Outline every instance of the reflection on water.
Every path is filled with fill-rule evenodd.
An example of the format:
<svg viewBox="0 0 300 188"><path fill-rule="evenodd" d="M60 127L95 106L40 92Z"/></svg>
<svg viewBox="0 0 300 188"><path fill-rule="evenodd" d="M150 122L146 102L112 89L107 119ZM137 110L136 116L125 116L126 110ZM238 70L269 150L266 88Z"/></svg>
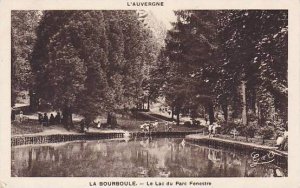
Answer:
<svg viewBox="0 0 300 188"><path fill-rule="evenodd" d="M83 176L88 177L246 177L262 177L287 176L287 169L283 169L273 164L265 164L252 167L249 165L252 161L250 154L242 154L235 151L231 151L200 146L191 144L182 139L168 139L170 138L154 139L146 138L144 139L129 141L110 141L106 140L96 141L85 141L39 146L25 146L12 148L12 176L29 176L34 177L39 176L43 177L52 176L56 177L61 176L66 177L70 177L74 176L79 177Z"/></svg>

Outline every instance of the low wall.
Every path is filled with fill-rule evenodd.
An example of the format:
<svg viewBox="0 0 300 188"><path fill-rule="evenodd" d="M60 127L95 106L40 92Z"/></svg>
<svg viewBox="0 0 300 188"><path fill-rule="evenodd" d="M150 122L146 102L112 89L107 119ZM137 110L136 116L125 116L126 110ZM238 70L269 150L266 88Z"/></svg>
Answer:
<svg viewBox="0 0 300 188"><path fill-rule="evenodd" d="M16 136L11 138L11 146L25 145L32 144L54 143L80 140L88 140L103 139L122 138L124 137L123 133L99 133L97 134L63 134L47 135L43 135L23 136Z"/></svg>
<svg viewBox="0 0 300 188"><path fill-rule="evenodd" d="M118 132L116 133L91 133L79 134L81 133L75 134L66 134L44 135L33 135L15 136L11 138L11 146L15 146L33 144L55 143L71 141L80 140L90 140L107 139L120 138L124 138L124 132ZM186 135L199 133L194 131L192 132L139 132L129 132L131 138L134 137L143 137L147 136L156 137L185 137Z"/></svg>
<svg viewBox="0 0 300 188"><path fill-rule="evenodd" d="M197 131L175 131L177 132L172 131L168 132L164 131L160 132L134 132L130 133L131 137L143 137L147 136L156 137L174 138L179 137L181 138L186 136L187 135L201 133Z"/></svg>
<svg viewBox="0 0 300 188"><path fill-rule="evenodd" d="M275 163L276 164L280 166L285 165L287 166L288 160L288 156L287 152L279 151L275 149L272 147L258 145L250 143L245 143L241 142L215 138L202 137L200 136L198 137L194 135L188 135L187 137L186 135L186 140L195 144L209 146L215 148L223 148L230 151L234 151L238 150L245 153L250 154L253 152L256 152L261 154L261 156L269 154L267 153L270 152L274 153Z"/></svg>

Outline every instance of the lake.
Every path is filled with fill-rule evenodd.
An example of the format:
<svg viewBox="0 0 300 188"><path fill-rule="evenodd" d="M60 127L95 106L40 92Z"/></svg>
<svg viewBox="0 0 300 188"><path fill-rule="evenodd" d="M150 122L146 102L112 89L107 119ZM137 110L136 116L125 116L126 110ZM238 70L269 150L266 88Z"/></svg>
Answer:
<svg viewBox="0 0 300 188"><path fill-rule="evenodd" d="M12 154L11 175L19 177L266 177L287 176L287 165L277 165L273 162L254 165L252 153L218 148L211 148L207 146L198 145L187 142L183 139L175 138L140 138L132 140L117 140L81 141L53 144L22 146L12 147Z"/></svg>

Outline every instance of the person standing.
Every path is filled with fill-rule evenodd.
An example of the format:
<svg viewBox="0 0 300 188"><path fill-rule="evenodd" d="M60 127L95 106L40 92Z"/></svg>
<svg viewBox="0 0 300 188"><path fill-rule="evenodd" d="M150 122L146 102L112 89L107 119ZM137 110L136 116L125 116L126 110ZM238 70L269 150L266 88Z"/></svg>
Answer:
<svg viewBox="0 0 300 188"><path fill-rule="evenodd" d="M55 123L57 124L61 124L61 117L60 112L57 112L56 116L55 117Z"/></svg>
<svg viewBox="0 0 300 188"><path fill-rule="evenodd" d="M48 126L49 120L47 113L44 113L43 121L43 125L46 126Z"/></svg>
<svg viewBox="0 0 300 188"><path fill-rule="evenodd" d="M39 124L42 124L43 122L43 115L40 113L38 113L38 118Z"/></svg>
<svg viewBox="0 0 300 188"><path fill-rule="evenodd" d="M208 118L206 114L205 115L205 125L209 124L208 123Z"/></svg>
<svg viewBox="0 0 300 188"><path fill-rule="evenodd" d="M80 129L81 133L84 133L85 132L85 128L86 124L85 119L83 118L80 123Z"/></svg>
<svg viewBox="0 0 300 188"><path fill-rule="evenodd" d="M24 121L23 120L23 111L20 111L19 118L20 116L20 122Z"/></svg>
<svg viewBox="0 0 300 188"><path fill-rule="evenodd" d="M50 117L49 122L50 125L54 125L55 123L55 119L53 114L51 113Z"/></svg>

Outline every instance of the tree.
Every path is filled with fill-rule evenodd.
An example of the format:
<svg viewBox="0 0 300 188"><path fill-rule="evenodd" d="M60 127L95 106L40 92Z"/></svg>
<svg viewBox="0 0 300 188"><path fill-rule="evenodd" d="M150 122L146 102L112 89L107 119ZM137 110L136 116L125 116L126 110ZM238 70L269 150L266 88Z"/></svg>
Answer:
<svg viewBox="0 0 300 188"><path fill-rule="evenodd" d="M90 123L104 106L106 99L109 97L106 92L108 86L107 82L105 69L108 64L107 55L108 47L105 30L102 12L90 11L46 11L38 31L38 35L39 39L36 45L32 61L32 65L34 69L37 81L35 86L38 97L52 104L54 108L63 110L64 123L67 129L72 123L72 113L76 112L84 116Z"/></svg>
<svg viewBox="0 0 300 188"><path fill-rule="evenodd" d="M232 104L237 111L240 109L236 107L242 104L241 97L237 94L240 89L241 82L245 82L246 86L246 102L247 111L251 110L260 116L263 124L267 115L274 104L274 100L279 101L282 110L287 108L287 46L287 11L269 11L243 10L241 11L232 11L222 12L224 16L220 23L219 33L221 46L219 54L220 66L217 67L219 78L216 84L216 91L219 101L226 104ZM264 51L262 46L266 47Z"/></svg>
<svg viewBox="0 0 300 188"><path fill-rule="evenodd" d="M28 90L31 86L32 78L31 69L29 61L31 57L30 57L36 38L35 30L38 25L41 15L40 11L29 11L13 10L11 16L11 37L12 41L11 52L12 50L11 57L11 82L12 80L11 88L12 96L11 101L11 105L14 106L16 97L18 92L22 90Z"/></svg>
<svg viewBox="0 0 300 188"><path fill-rule="evenodd" d="M142 91L141 84L144 76L140 70L143 70L147 56L148 51L147 46L151 40L151 32L143 27L142 23L137 19L139 15L134 11L46 11L37 32L38 40L35 46L31 64L36 79L35 88L38 97L51 104L54 108L62 110L66 129L72 124L72 113L75 112L84 116L88 125L93 121L96 116L104 112L108 112L108 122L113 128L116 124L116 121L110 121L114 111L120 109L134 101L138 101Z"/></svg>
<svg viewBox="0 0 300 188"><path fill-rule="evenodd" d="M144 25L143 22L139 21L139 16L136 12L132 11L123 11L123 15L121 20L123 24L125 41L124 43L125 45L124 58L125 56L124 78L123 82L125 86L124 98L131 98L132 103L134 103L138 107L144 97L145 91L149 88L150 78L150 73L155 65L155 64L161 45L155 36L152 30Z"/></svg>
<svg viewBox="0 0 300 188"><path fill-rule="evenodd" d="M175 109L177 116L177 121L179 124L179 112L184 108L189 108L193 103L197 101L206 106L210 119L210 123L214 122L213 102L212 91L212 84L214 79L213 70L213 64L215 60L215 53L218 44L216 36L217 32L216 27L217 25L216 12L208 11L176 11L177 21L174 25L173 30L169 31L166 41L166 49L168 56L173 64L170 73L168 84L169 91L167 91L168 100Z"/></svg>
<svg viewBox="0 0 300 188"><path fill-rule="evenodd" d="M210 122L214 121L213 106L221 106L226 120L229 118L228 110L230 106L233 111L233 118L237 118L244 110L244 120L252 113L259 117L261 125L270 117L270 113L274 108L286 121L287 107L287 11L263 10L264 11L253 10L224 10L222 11L175 11L178 19L173 28L168 33L166 41L166 48L165 52L171 65L168 71L169 77L165 88L165 94L170 105L177 105L177 109L190 108L191 104L197 103L206 106L206 110L210 116Z"/></svg>

